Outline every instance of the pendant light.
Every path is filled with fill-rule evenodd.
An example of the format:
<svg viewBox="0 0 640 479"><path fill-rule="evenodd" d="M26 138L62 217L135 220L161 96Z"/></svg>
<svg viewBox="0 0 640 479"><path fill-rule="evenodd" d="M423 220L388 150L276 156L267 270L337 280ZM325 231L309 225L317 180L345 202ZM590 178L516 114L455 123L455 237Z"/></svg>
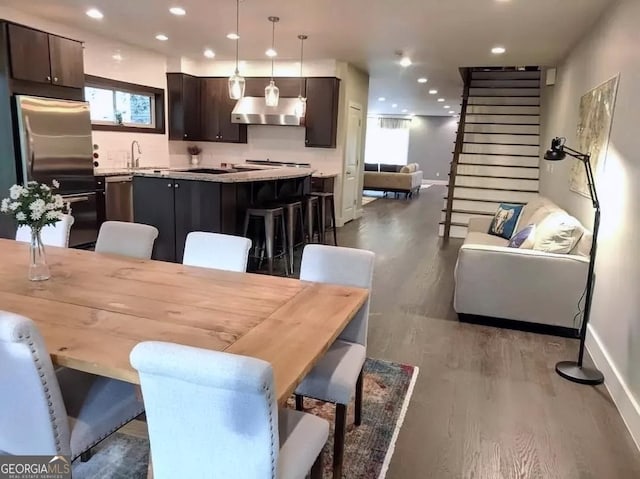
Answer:
<svg viewBox="0 0 640 479"><path fill-rule="evenodd" d="M298 40L299 38L301 42L300 55L300 79L299 94L296 105L295 109L295 113L298 118L302 118L305 117L306 111L306 105L307 101L306 97L302 97L303 83L303 55L304 41L309 37L306 35L300 34L302 35L298 35Z"/></svg>
<svg viewBox="0 0 640 479"><path fill-rule="evenodd" d="M271 57L271 79L269 85L265 89L265 99L266 105L270 107L274 107L278 106L279 98L279 88L275 85L274 78L274 56ZM267 18L272 24L272 44L271 49L275 54L275 25L280 19L279 17L271 16Z"/></svg>
<svg viewBox="0 0 640 479"><path fill-rule="evenodd" d="M245 87L245 78L239 75L239 70L238 66L239 62L239 1L241 0L236 0L236 33L238 36L236 39L236 56L235 58L236 62L235 71L228 81L228 91L230 99L237 100L241 99L244 95Z"/></svg>

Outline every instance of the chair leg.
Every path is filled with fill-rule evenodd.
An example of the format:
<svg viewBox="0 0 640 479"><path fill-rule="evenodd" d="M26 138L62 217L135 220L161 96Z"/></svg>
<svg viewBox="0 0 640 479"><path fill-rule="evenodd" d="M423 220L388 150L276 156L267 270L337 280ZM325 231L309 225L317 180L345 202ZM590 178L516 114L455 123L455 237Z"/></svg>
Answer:
<svg viewBox="0 0 640 479"><path fill-rule="evenodd" d="M319 244L325 244L326 219L326 201L324 197L318 197L318 201L320 213L320 221L318 230L319 232Z"/></svg>
<svg viewBox="0 0 640 479"><path fill-rule="evenodd" d="M289 256L287 250L287 236L286 229L285 220L284 216L281 216L280 224L281 226L281 246L284 256L285 276L288 276L294 272L289 272Z"/></svg>
<svg viewBox="0 0 640 479"><path fill-rule="evenodd" d="M93 454L91 449L86 450L88 451L83 452L80 456L81 463L82 462L88 462L91 458Z"/></svg>
<svg viewBox="0 0 640 479"><path fill-rule="evenodd" d="M333 230L334 245L338 247L337 238L337 234L335 210L335 206L334 197L331 197L330 205L331 209L332 226Z"/></svg>
<svg viewBox="0 0 640 479"><path fill-rule="evenodd" d="M296 394L295 397L295 406L297 411L303 411L304 409L304 396Z"/></svg>
<svg viewBox="0 0 640 479"><path fill-rule="evenodd" d="M324 451L322 450L319 454L314 463L310 472L310 479L323 479L323 463Z"/></svg>
<svg viewBox="0 0 640 479"><path fill-rule="evenodd" d="M265 232L266 250L268 265L268 272L270 275L273 274L274 248L275 230L274 225L275 221L273 215L270 214L264 217L265 225Z"/></svg>
<svg viewBox="0 0 640 479"><path fill-rule="evenodd" d="M354 423L357 427L361 425L362 410L363 392L363 370L361 370L357 380L356 386L355 401L355 406Z"/></svg>
<svg viewBox="0 0 640 479"><path fill-rule="evenodd" d="M292 275L294 270L293 260L294 262L294 254L295 232L295 221L294 212L290 209L286 214L286 223L287 242L289 259L289 268Z"/></svg>
<svg viewBox="0 0 640 479"><path fill-rule="evenodd" d="M333 472L333 479L342 479L342 471L344 451L344 447L346 432L346 424L347 406L342 404L336 404L334 443Z"/></svg>

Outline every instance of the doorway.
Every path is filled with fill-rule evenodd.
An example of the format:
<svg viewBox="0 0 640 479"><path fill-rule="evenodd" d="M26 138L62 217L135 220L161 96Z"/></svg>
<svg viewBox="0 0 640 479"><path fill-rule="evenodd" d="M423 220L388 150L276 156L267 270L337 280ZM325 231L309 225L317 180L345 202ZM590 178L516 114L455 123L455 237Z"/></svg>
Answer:
<svg viewBox="0 0 640 479"><path fill-rule="evenodd" d="M352 220L356 218L357 210L357 202L359 194L360 182L359 182L361 166L362 150L362 108L358 105L354 103L350 103L348 113L343 177L342 200L342 219L344 223Z"/></svg>

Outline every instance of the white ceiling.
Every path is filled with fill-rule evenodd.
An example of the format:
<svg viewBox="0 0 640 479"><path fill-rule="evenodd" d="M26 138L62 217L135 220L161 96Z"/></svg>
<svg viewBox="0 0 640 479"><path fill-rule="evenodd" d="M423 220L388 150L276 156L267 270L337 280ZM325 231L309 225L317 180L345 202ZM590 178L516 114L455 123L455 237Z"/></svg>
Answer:
<svg viewBox="0 0 640 479"><path fill-rule="evenodd" d="M435 101L440 95L457 110L461 89L459 66L526 65L552 65L558 62L613 0L241 0L240 55L242 60L266 60L264 53L270 43L269 14L282 17L276 31L276 48L281 59L296 60L299 55L298 33L310 35L304 47L307 59L335 59L351 62L370 73L370 113L399 113L404 108L416 114L443 114L443 104ZM208 46L216 52L216 59L226 60L234 58L234 42L225 36L235 29L235 0L2 0L8 6L58 22L97 32L102 35L175 56L185 56L202 61L202 50ZM396 50L410 54L414 64L407 69L397 65ZM85 16L88 7L96 7L104 13L104 19L97 21ZM169 6L180 6L188 10L185 17L176 17L168 12ZM489 50L497 44L507 48L507 54L495 57ZM161 42L153 38L160 32L169 35L169 41ZM428 84L419 84L415 81L422 76L429 78ZM429 88L439 89L436 97L427 93ZM386 97L386 102L377 102L380 96ZM398 109L391 109L392 103L398 103Z"/></svg>

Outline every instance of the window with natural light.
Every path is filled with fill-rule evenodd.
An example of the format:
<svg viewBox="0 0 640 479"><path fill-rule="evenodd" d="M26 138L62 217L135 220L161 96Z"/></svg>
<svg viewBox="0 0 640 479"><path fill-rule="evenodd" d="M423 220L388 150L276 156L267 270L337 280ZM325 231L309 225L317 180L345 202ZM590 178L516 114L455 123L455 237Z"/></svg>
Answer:
<svg viewBox="0 0 640 479"><path fill-rule="evenodd" d="M408 160L409 141L410 129L410 121L400 127L389 128L381 126L380 118L375 117L367 118L367 127L365 149L365 163L384 164L406 165Z"/></svg>
<svg viewBox="0 0 640 479"><path fill-rule="evenodd" d="M155 128L155 115L154 110L155 100L152 94L122 91L103 87L85 86L85 99L90 103L91 120L93 124L110 125L117 125L147 128Z"/></svg>

